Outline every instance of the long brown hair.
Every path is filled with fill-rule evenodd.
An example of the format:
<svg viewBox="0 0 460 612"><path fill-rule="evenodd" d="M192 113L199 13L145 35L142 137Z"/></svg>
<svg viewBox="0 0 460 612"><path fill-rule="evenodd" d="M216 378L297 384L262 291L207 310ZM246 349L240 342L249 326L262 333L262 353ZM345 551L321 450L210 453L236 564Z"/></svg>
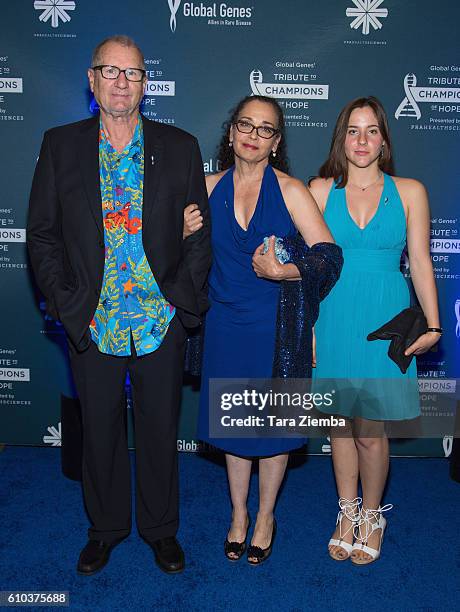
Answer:
<svg viewBox="0 0 460 612"><path fill-rule="evenodd" d="M387 117L382 104L376 97L371 96L369 97L361 97L351 101L343 108L339 115L335 126L328 158L319 169L319 177L324 178L334 178L338 188L342 188L346 186L348 179L348 171L347 160L345 154L345 140L351 113L357 108L370 107L376 116L379 128L385 143L378 161L379 168L384 172L390 174L394 174L394 170L392 158L392 150Z"/></svg>

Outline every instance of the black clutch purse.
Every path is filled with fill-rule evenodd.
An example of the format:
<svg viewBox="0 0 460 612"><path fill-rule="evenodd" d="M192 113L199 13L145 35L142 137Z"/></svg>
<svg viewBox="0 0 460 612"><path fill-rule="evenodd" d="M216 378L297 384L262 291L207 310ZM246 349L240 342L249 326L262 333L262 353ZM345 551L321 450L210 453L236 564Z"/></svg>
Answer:
<svg viewBox="0 0 460 612"><path fill-rule="evenodd" d="M380 339L385 340L391 340L388 352L389 357L398 365L402 373L406 373L414 355L405 356L404 352L416 339L426 332L428 327L427 322L422 310L419 306L414 306L403 310L397 315L378 329L368 335L366 340L371 341Z"/></svg>

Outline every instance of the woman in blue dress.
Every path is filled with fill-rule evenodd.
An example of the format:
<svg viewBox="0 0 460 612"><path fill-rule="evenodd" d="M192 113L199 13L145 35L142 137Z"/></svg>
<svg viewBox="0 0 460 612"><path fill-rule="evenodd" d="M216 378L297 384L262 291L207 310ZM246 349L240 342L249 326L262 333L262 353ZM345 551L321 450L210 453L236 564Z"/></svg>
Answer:
<svg viewBox="0 0 460 612"><path fill-rule="evenodd" d="M440 338L437 295L429 249L430 216L427 196L424 186L416 180L392 176L391 145L386 115L380 102L374 97L354 99L341 111L335 129L328 159L319 170L319 177L311 182L310 189L335 240L343 248L344 264L340 279L321 305L320 315L315 327L316 345L316 377L350 383L349 391L359 378L370 393L358 402L359 394L342 394L333 412L347 418L350 435L331 430L332 455L340 507L335 531L329 543L329 554L336 560L350 559L357 564L367 564L378 558L386 522L381 513L392 506L380 506L389 466L389 445L384 433L384 422L415 418L420 414L416 381L417 371L414 359L405 375L388 356L388 341L368 342L365 337L410 305L409 287L400 271L401 253L407 242L412 282L430 330L422 335L407 349L406 354L419 355L429 350ZM382 391L377 402L373 384ZM358 498L358 478L361 482L362 498Z"/></svg>
<svg viewBox="0 0 460 612"><path fill-rule="evenodd" d="M276 498L285 473L289 451L302 445L303 439L283 438L242 438L233 430L234 437L220 438L211 437L209 431L210 412L220 410L209 401L209 380L215 378L270 378L272 374L278 301L281 279L299 279L299 271L293 263L280 264L275 256L274 237L294 236L299 231L308 245L323 242L334 242L313 199L304 184L279 169L287 169L283 137L284 127L282 110L274 99L254 95L242 100L235 109L227 128L220 154L222 172L206 177L210 204L212 232L213 263L209 278L210 309L206 317L198 437L225 451L233 514L225 545L227 559L236 560L243 554L250 521L246 506L253 458L259 458L259 508L250 547L247 552L249 563L259 564L269 557L276 528L273 514ZM197 230L200 226L199 211L189 219L190 229ZM263 254L263 237L271 237L268 253Z"/></svg>

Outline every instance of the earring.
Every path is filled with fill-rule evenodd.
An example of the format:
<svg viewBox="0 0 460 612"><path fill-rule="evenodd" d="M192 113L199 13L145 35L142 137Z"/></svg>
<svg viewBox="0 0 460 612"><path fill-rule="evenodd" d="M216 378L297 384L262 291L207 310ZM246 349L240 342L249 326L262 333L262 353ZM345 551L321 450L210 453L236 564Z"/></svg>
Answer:
<svg viewBox="0 0 460 612"><path fill-rule="evenodd" d="M384 144L382 144L380 152L380 158L382 158L384 153Z"/></svg>
<svg viewBox="0 0 460 612"><path fill-rule="evenodd" d="M229 141L229 147L231 148L233 146L233 142L231 141Z"/></svg>
<svg viewBox="0 0 460 612"><path fill-rule="evenodd" d="M272 151L272 155L274 159L276 156L276 151Z"/></svg>

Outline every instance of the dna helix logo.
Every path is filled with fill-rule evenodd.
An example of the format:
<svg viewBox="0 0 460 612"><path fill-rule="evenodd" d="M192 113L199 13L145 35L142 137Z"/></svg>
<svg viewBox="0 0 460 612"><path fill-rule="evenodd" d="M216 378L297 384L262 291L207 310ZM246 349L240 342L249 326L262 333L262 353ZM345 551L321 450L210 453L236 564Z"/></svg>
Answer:
<svg viewBox="0 0 460 612"><path fill-rule="evenodd" d="M405 117L414 117L418 120L421 116L421 112L419 107L411 90L411 89L415 87L417 83L417 79L414 73L408 73L404 79L404 88L405 96L395 112L395 118L399 119L400 116Z"/></svg>
<svg viewBox="0 0 460 612"><path fill-rule="evenodd" d="M450 456L452 451L453 441L453 436L446 435L443 439L443 447L444 453L446 458Z"/></svg>
<svg viewBox="0 0 460 612"><path fill-rule="evenodd" d="M261 71L259 70L253 70L250 74L250 85L252 92L253 95L264 95L263 91L262 93L258 85L258 83L262 84L263 82L263 76Z"/></svg>
<svg viewBox="0 0 460 612"><path fill-rule="evenodd" d="M422 114L418 103L435 103L432 109L447 112L456 110L458 106L452 106L457 104L460 100L460 87L451 87L452 84L460 84L459 77L449 78L428 77L428 85L418 86L416 77L414 73L408 73L404 78L403 83L405 96L395 112L395 118L405 117L412 118L419 120Z"/></svg>
<svg viewBox="0 0 460 612"><path fill-rule="evenodd" d="M457 338L460 338L460 299L457 299L455 303L455 308L454 306L456 318L456 324L455 333Z"/></svg>
<svg viewBox="0 0 460 612"><path fill-rule="evenodd" d="M176 15L180 6L181 2L181 0L168 0L168 5L171 13L170 20L170 26L171 32L175 32L177 24L176 17Z"/></svg>

